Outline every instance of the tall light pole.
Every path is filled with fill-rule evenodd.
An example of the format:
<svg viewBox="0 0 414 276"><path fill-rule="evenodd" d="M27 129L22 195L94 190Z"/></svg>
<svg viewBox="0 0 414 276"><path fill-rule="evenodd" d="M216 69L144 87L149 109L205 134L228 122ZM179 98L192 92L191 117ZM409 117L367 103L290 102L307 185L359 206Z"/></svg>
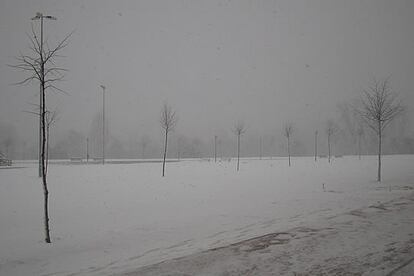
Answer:
<svg viewBox="0 0 414 276"><path fill-rule="evenodd" d="M218 161L217 160L217 135L215 135L214 138L214 162Z"/></svg>
<svg viewBox="0 0 414 276"><path fill-rule="evenodd" d="M44 75L44 65L43 44L43 19L57 20L57 18L53 16L48 15L44 15L41 13L37 12L35 17L31 18L31 20L38 20L40 19L40 52L41 72L40 72L43 77ZM43 106L42 97L43 90L42 87L42 83L40 83L39 104L39 138L38 159L38 176L41 177L42 175L41 151L42 143L42 136L41 132L42 126L42 109L43 111L42 104Z"/></svg>
<svg viewBox="0 0 414 276"><path fill-rule="evenodd" d="M260 136L259 139L259 158L261 161L262 157L262 136Z"/></svg>
<svg viewBox="0 0 414 276"><path fill-rule="evenodd" d="M103 92L103 96L102 101L103 99L102 106L103 111L102 120L102 164L105 164L105 91L106 87L104 85L100 85L100 88L101 86Z"/></svg>
<svg viewBox="0 0 414 276"><path fill-rule="evenodd" d="M177 158L179 162L180 160L180 138L178 138L177 141Z"/></svg>
<svg viewBox="0 0 414 276"><path fill-rule="evenodd" d="M86 160L88 164L89 158L89 139L87 136L86 141Z"/></svg>
<svg viewBox="0 0 414 276"><path fill-rule="evenodd" d="M316 129L315 133L315 137L314 141L315 139L314 143L315 141L314 150L314 159L316 163L317 159L317 140L318 132Z"/></svg>

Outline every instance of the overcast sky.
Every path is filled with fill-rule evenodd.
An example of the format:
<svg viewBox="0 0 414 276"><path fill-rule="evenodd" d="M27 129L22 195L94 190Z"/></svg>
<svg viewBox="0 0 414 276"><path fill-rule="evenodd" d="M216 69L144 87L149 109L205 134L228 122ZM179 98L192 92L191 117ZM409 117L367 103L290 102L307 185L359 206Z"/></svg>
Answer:
<svg viewBox="0 0 414 276"><path fill-rule="evenodd" d="M373 77L380 78L391 76L392 90L399 92L408 107L412 126L414 94L414 0L331 0L237 1L233 0L205 1L106 1L100 0L76 1L0 0L0 123L15 125L20 135L37 135L37 120L23 111L31 108L30 103L38 103L38 83L23 87L10 85L23 79L24 75L7 66L20 51L27 53L31 23L38 29L38 22L29 20L38 12L55 16L59 19L45 22L45 32L51 45L75 29L60 64L67 69L66 80L58 85L69 94L48 93L49 109L59 109L61 116L56 132L62 134L65 130L72 129L87 134L94 116L101 110L101 83L107 87L107 111L111 132L124 139L130 135L148 134L155 137L160 134L159 115L163 102L168 102L178 111L179 123L176 132L199 137L228 133L236 120L245 120L250 133L279 134L283 123L290 120L303 136L322 126L328 118L335 118L336 104L356 97L364 87L368 86Z"/></svg>

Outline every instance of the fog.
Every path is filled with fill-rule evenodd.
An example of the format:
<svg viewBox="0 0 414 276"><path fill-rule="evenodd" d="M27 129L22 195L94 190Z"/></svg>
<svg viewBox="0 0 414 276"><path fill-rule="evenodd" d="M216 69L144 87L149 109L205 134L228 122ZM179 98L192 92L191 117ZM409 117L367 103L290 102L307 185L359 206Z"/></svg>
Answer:
<svg viewBox="0 0 414 276"><path fill-rule="evenodd" d="M38 118L29 112L39 99L39 84L35 82L25 86L12 85L24 78L24 74L10 67L20 52L28 52L31 24L38 31L39 23L30 19L38 12L55 16L57 21L45 21L45 37L49 44L55 44L69 33L74 32L58 63L69 71L58 85L65 93L47 91L47 109L59 111L59 119L51 129L51 158L62 158L84 156L87 136L92 156L100 156L102 115L102 84L106 87L107 148L109 158L161 158L162 132L159 121L162 104L167 103L176 111L178 122L169 142L169 157L212 157L214 136L218 136L218 156L223 157L234 156L236 143L233 128L236 122L243 121L247 127L242 139L242 156L258 156L260 136L262 140L262 154L268 156L286 155L283 125L290 121L294 126L292 151L294 155L313 155L314 131L319 130L319 145L321 155L326 149L325 125L328 120L334 120L341 130L335 139L335 154L355 154L355 140L349 133L352 117L344 108L355 101L372 80L390 77L391 89L400 96L407 110L386 132L385 153L412 153L414 149L413 77L414 73L414 17L414 2L409 0L389 1L385 0L343 1L320 0L306 1L97 1L41 1L1 0L0 6L0 150L15 158L35 158L37 151ZM367 128L364 143L364 153L374 153L376 141Z"/></svg>

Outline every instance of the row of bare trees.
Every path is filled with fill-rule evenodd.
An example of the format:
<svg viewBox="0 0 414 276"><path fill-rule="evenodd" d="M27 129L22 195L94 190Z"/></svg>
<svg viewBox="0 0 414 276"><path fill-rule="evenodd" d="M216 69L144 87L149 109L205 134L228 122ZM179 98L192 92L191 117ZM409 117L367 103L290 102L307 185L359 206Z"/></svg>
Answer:
<svg viewBox="0 0 414 276"><path fill-rule="evenodd" d="M393 120L405 110L401 103L397 98L398 95L391 90L389 83L389 78L381 81L374 80L373 84L366 90L363 91L359 105L353 106L355 113L359 115L362 121L374 131L378 138L378 148L377 152L378 158L378 166L377 181L381 182L381 172L382 140L384 130L389 124ZM171 107L165 104L163 108L161 119L161 124L165 132L165 141L163 167L163 177L164 175L168 132L172 130L176 122L175 112L172 112ZM328 120L325 131L327 136L328 148L328 163L331 163L332 153L332 139L340 130L339 126L332 120ZM238 121L234 126L233 131L237 137L237 165L236 170L239 171L240 165L240 143L241 137L246 131L246 127L243 121ZM294 129L293 124L289 122L284 125L283 130L283 134L287 140L288 165L291 166L291 156L290 147L291 139ZM365 131L363 126L360 123L355 131L357 136L358 158L361 159L361 141ZM315 162L317 159L317 144L318 132L316 129L315 134L315 145L314 153ZM217 140L217 136L214 136L214 158L216 162L217 148L216 150ZM261 155L261 139L260 141L260 157Z"/></svg>
<svg viewBox="0 0 414 276"><path fill-rule="evenodd" d="M382 142L385 129L393 120L403 113L405 109L400 100L397 93L393 92L390 86L389 78L382 80L378 80L374 79L372 84L367 89L363 90L361 97L357 104L353 106L353 110L368 127L372 129L377 136L377 154L378 158L377 175L377 181L381 182L382 156ZM326 131L328 146L328 162L331 163L331 149L332 137L340 131L338 125L332 120L327 120ZM240 148L240 137L246 131L244 123L238 122L235 126L233 131L237 136L237 171L239 170ZM292 123L286 123L283 128L283 133L287 140L288 165L291 166L290 143L294 128ZM356 130L358 153L358 158L361 159L361 141L365 131L363 125L359 124ZM315 131L315 162L317 159L317 143L318 131ZM260 149L261 152L261 144Z"/></svg>
<svg viewBox="0 0 414 276"><path fill-rule="evenodd" d="M383 131L389 124L392 120L402 113L404 109L401 102L397 101L397 95L391 91L389 84L389 78L382 81L374 81L373 85L367 90L364 90L361 98L360 105L353 106L354 110L369 127L377 134L378 140L378 173L377 180L381 182L381 166L382 144ZM168 142L168 135L174 128L177 122L177 118L176 114L169 105L165 103L162 108L160 120L161 126L165 134L163 158L162 176L165 176L165 166ZM338 125L332 120L328 120L325 131L327 136L328 148L328 162L331 163L332 153L332 139L340 130ZM237 138L237 165L236 170L239 171L240 165L240 149L241 137L246 131L246 127L243 121L238 121L234 126L233 131ZM290 147L291 139L294 129L293 124L289 122L284 125L283 130L283 134L287 140L288 165L291 166L291 154ZM364 134L364 129L362 125L359 125L356 131L358 142L358 152L359 160L361 157L361 141ZM317 145L318 131L315 131L315 162L317 159ZM217 147L217 135L214 138L214 158L216 162ZM145 148L146 140L143 144L143 149Z"/></svg>

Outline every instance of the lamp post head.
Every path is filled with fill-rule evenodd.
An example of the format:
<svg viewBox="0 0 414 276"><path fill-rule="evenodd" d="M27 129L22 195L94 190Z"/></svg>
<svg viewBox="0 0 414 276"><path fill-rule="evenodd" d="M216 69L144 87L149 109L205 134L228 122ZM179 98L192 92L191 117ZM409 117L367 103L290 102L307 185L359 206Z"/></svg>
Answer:
<svg viewBox="0 0 414 276"><path fill-rule="evenodd" d="M42 13L38 12L37 12L35 17L32 18L32 20L36 20L39 19L43 16Z"/></svg>
<svg viewBox="0 0 414 276"><path fill-rule="evenodd" d="M100 87L104 90L107 88L103 85L100 85Z"/></svg>
<svg viewBox="0 0 414 276"><path fill-rule="evenodd" d="M37 12L35 17L31 18L33 20L37 20L43 18L45 18L53 20L57 20L57 18L53 16L49 15L43 15L42 13L38 12Z"/></svg>
<svg viewBox="0 0 414 276"><path fill-rule="evenodd" d="M53 16L47 15L49 16L45 16L43 17L49 19L53 20L57 20L57 18Z"/></svg>

